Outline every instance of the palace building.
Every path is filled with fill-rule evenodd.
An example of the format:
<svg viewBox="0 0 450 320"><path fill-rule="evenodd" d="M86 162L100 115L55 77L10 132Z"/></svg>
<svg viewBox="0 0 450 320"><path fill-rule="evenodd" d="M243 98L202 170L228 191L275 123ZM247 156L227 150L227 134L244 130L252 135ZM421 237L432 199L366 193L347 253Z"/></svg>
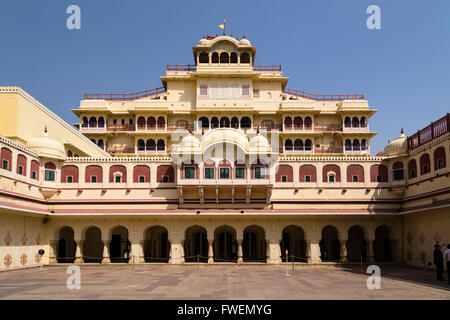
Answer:
<svg viewBox="0 0 450 320"><path fill-rule="evenodd" d="M193 262L214 263L260 263L279 264L288 257L301 263L393 262L422 267L432 260L433 243L449 243L450 217L450 114L446 115L409 137L402 133L375 156L370 155L370 140L377 134L370 130L370 120L375 111L362 94L322 95L287 88L288 80L280 65L255 65L256 49L249 40L225 36L202 38L193 49L194 64L190 65L167 65L165 75L161 77L162 87L129 94L87 93L77 109L72 110L80 120L73 128L19 87L0 87L0 270L60 263L161 263L180 264ZM46 250L42 258L38 253L39 248Z"/></svg>

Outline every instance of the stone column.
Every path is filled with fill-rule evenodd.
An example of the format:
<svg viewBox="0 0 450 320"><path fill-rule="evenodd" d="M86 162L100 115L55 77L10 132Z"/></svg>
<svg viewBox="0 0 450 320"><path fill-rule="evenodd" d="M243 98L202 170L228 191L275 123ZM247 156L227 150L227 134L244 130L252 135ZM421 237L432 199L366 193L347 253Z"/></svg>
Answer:
<svg viewBox="0 0 450 320"><path fill-rule="evenodd" d="M208 239L208 263L210 264L214 263L213 254L213 240Z"/></svg>
<svg viewBox="0 0 450 320"><path fill-rule="evenodd" d="M54 264L57 263L57 259L58 251L57 253L58 244L58 240L50 240L49 253L49 262L50 264Z"/></svg>
<svg viewBox="0 0 450 320"><path fill-rule="evenodd" d="M366 240L367 256L367 263L373 263L375 262L374 258L373 243L374 240L370 239L371 240Z"/></svg>
<svg viewBox="0 0 450 320"><path fill-rule="evenodd" d="M311 255L311 241L307 240L305 240L306 244L306 260L307 258L306 262L308 263L311 263L312 262Z"/></svg>
<svg viewBox="0 0 450 320"><path fill-rule="evenodd" d="M75 258L75 262L73 263L80 264L83 262L84 262L83 257L83 246L84 240L76 240L76 247Z"/></svg>
<svg viewBox="0 0 450 320"><path fill-rule="evenodd" d="M103 258L101 262L103 264L107 264L111 263L110 258L109 247L111 240L103 240L104 245L103 252Z"/></svg>
<svg viewBox="0 0 450 320"><path fill-rule="evenodd" d="M268 256L267 263L276 264L278 264L282 262L281 254L280 241L279 242L278 239L274 242L276 243L271 243L268 239L267 244L267 252Z"/></svg>
<svg viewBox="0 0 450 320"><path fill-rule="evenodd" d="M341 262L345 262L348 261L347 256L347 244L346 246L347 240L339 240L340 242L340 258Z"/></svg>
<svg viewBox="0 0 450 320"><path fill-rule="evenodd" d="M270 241L268 240L266 240L266 263L269 264L271 263L271 259L270 254L271 250L270 249Z"/></svg>
<svg viewBox="0 0 450 320"><path fill-rule="evenodd" d="M185 263L185 255L184 244L185 240L184 239L180 241L180 263L183 264Z"/></svg>
<svg viewBox="0 0 450 320"><path fill-rule="evenodd" d="M237 240L238 244L238 248L237 257L238 255L237 262L238 264L242 264L243 262L243 252L242 245L243 241L244 240L241 239Z"/></svg>
<svg viewBox="0 0 450 320"><path fill-rule="evenodd" d="M142 263L144 263L140 261L143 260L143 256L141 253L141 245L140 241L131 240L131 245L130 258L128 262L129 264L133 264L133 258L135 264Z"/></svg>
<svg viewBox="0 0 450 320"><path fill-rule="evenodd" d="M140 240L139 243L139 248L138 246L139 252L139 260L138 258L139 263L145 263L145 254L144 250L145 246L145 240Z"/></svg>
<svg viewBox="0 0 450 320"><path fill-rule="evenodd" d="M308 241L310 241L310 262L314 264L321 263L322 263L321 257L320 246L319 244L320 240L315 239L307 240Z"/></svg>
<svg viewBox="0 0 450 320"><path fill-rule="evenodd" d="M182 244L178 243L173 243L172 241L168 241L170 242L169 263L172 264L180 264L184 262L184 255L182 258L183 253Z"/></svg>

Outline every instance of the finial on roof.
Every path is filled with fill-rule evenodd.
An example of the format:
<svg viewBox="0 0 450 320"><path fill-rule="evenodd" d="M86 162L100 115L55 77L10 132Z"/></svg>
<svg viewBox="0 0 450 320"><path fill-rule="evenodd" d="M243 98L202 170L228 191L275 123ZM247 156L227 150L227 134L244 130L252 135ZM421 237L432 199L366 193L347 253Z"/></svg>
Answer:
<svg viewBox="0 0 450 320"><path fill-rule="evenodd" d="M44 131L44 133L47 133L47 126L45 126Z"/></svg>
<svg viewBox="0 0 450 320"><path fill-rule="evenodd" d="M206 37L205 33L204 35L203 33L203 39L207 38Z"/></svg>
<svg viewBox="0 0 450 320"><path fill-rule="evenodd" d="M245 32L243 35L243 39L245 39Z"/></svg>
<svg viewBox="0 0 450 320"><path fill-rule="evenodd" d="M238 36L236 36L236 40L239 40Z"/></svg>
<svg viewBox="0 0 450 320"><path fill-rule="evenodd" d="M230 34L230 37L233 37L232 31Z"/></svg>
<svg viewBox="0 0 450 320"><path fill-rule="evenodd" d="M401 128L401 134L405 133L404 132L404 130L402 126Z"/></svg>
<svg viewBox="0 0 450 320"><path fill-rule="evenodd" d="M218 37L218 32L216 32L216 37Z"/></svg>

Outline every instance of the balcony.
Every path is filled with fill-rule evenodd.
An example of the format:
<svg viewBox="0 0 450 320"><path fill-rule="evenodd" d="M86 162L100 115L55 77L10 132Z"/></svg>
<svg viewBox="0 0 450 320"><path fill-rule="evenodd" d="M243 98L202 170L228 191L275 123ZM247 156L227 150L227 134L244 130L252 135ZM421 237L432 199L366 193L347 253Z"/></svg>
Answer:
<svg viewBox="0 0 450 320"><path fill-rule="evenodd" d="M99 133L106 132L106 128L105 126L101 127L87 127L81 126L80 131L80 132L85 133L94 133L101 132Z"/></svg>
<svg viewBox="0 0 450 320"><path fill-rule="evenodd" d="M345 150L344 154L345 153L347 155L365 155L369 154L368 150L366 149L364 150Z"/></svg>
<svg viewBox="0 0 450 320"><path fill-rule="evenodd" d="M316 123L314 126L314 131L327 132L342 132L343 128L341 124L320 124Z"/></svg>
<svg viewBox="0 0 450 320"><path fill-rule="evenodd" d="M293 95L302 98L319 101L333 101L354 100L364 100L364 94L352 94L324 95L314 94L307 92L299 90L286 88L283 92L286 94Z"/></svg>
<svg viewBox="0 0 450 320"><path fill-rule="evenodd" d="M166 92L164 87L160 87L151 89L134 93L116 94L108 93L84 94L84 100L96 100L119 101L130 101L158 95Z"/></svg>
<svg viewBox="0 0 450 320"><path fill-rule="evenodd" d="M282 70L282 65L254 65L253 67L253 71L260 72L281 72Z"/></svg>
<svg viewBox="0 0 450 320"><path fill-rule="evenodd" d="M166 67L166 71L181 71L185 72L192 71L196 71L196 65L184 64L167 64Z"/></svg>
<svg viewBox="0 0 450 320"><path fill-rule="evenodd" d="M166 150L138 150L135 152L139 155L165 155L167 154Z"/></svg>
<svg viewBox="0 0 450 320"><path fill-rule="evenodd" d="M108 125L107 127L107 131L110 132L120 132L135 131L135 125L131 124L114 124L112 125Z"/></svg>
<svg viewBox="0 0 450 320"><path fill-rule="evenodd" d="M264 179L207 179L201 178L199 179L178 179L178 185L183 186L196 186L200 185L207 186L240 186L244 185L255 186L265 186L270 184L270 178Z"/></svg>
<svg viewBox="0 0 450 320"><path fill-rule="evenodd" d="M320 147L318 148L314 148L314 153L317 154L342 154L343 152L343 148L341 147L330 147L326 148L324 147Z"/></svg>
<svg viewBox="0 0 450 320"><path fill-rule="evenodd" d="M409 137L408 138L408 148L411 150L416 148L446 133L450 132L450 113L447 113L444 117L432 123L428 126Z"/></svg>
<svg viewBox="0 0 450 320"><path fill-rule="evenodd" d="M107 152L114 155L123 154L134 154L135 152L135 148L133 147L111 147L107 149Z"/></svg>

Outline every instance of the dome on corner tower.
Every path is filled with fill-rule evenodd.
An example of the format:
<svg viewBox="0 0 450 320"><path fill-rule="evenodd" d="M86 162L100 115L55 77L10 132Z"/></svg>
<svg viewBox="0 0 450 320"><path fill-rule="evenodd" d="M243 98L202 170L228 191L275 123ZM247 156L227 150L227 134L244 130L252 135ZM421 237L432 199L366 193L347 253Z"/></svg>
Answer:
<svg viewBox="0 0 450 320"><path fill-rule="evenodd" d="M382 156L391 157L399 156L407 154L407 137L403 132L403 128L399 137L387 144L383 151Z"/></svg>
<svg viewBox="0 0 450 320"><path fill-rule="evenodd" d="M198 44L201 45L205 45L209 44L209 41L206 39L203 38L199 40Z"/></svg>
<svg viewBox="0 0 450 320"><path fill-rule="evenodd" d="M251 44L249 40L245 39L241 39L239 42L239 45L242 45L251 46Z"/></svg>
<svg viewBox="0 0 450 320"><path fill-rule="evenodd" d="M37 153L41 156L46 157L60 159L65 159L65 149L63 145L59 142L53 139L48 136L47 129L42 136L34 138L29 141L26 146L31 150Z"/></svg>

